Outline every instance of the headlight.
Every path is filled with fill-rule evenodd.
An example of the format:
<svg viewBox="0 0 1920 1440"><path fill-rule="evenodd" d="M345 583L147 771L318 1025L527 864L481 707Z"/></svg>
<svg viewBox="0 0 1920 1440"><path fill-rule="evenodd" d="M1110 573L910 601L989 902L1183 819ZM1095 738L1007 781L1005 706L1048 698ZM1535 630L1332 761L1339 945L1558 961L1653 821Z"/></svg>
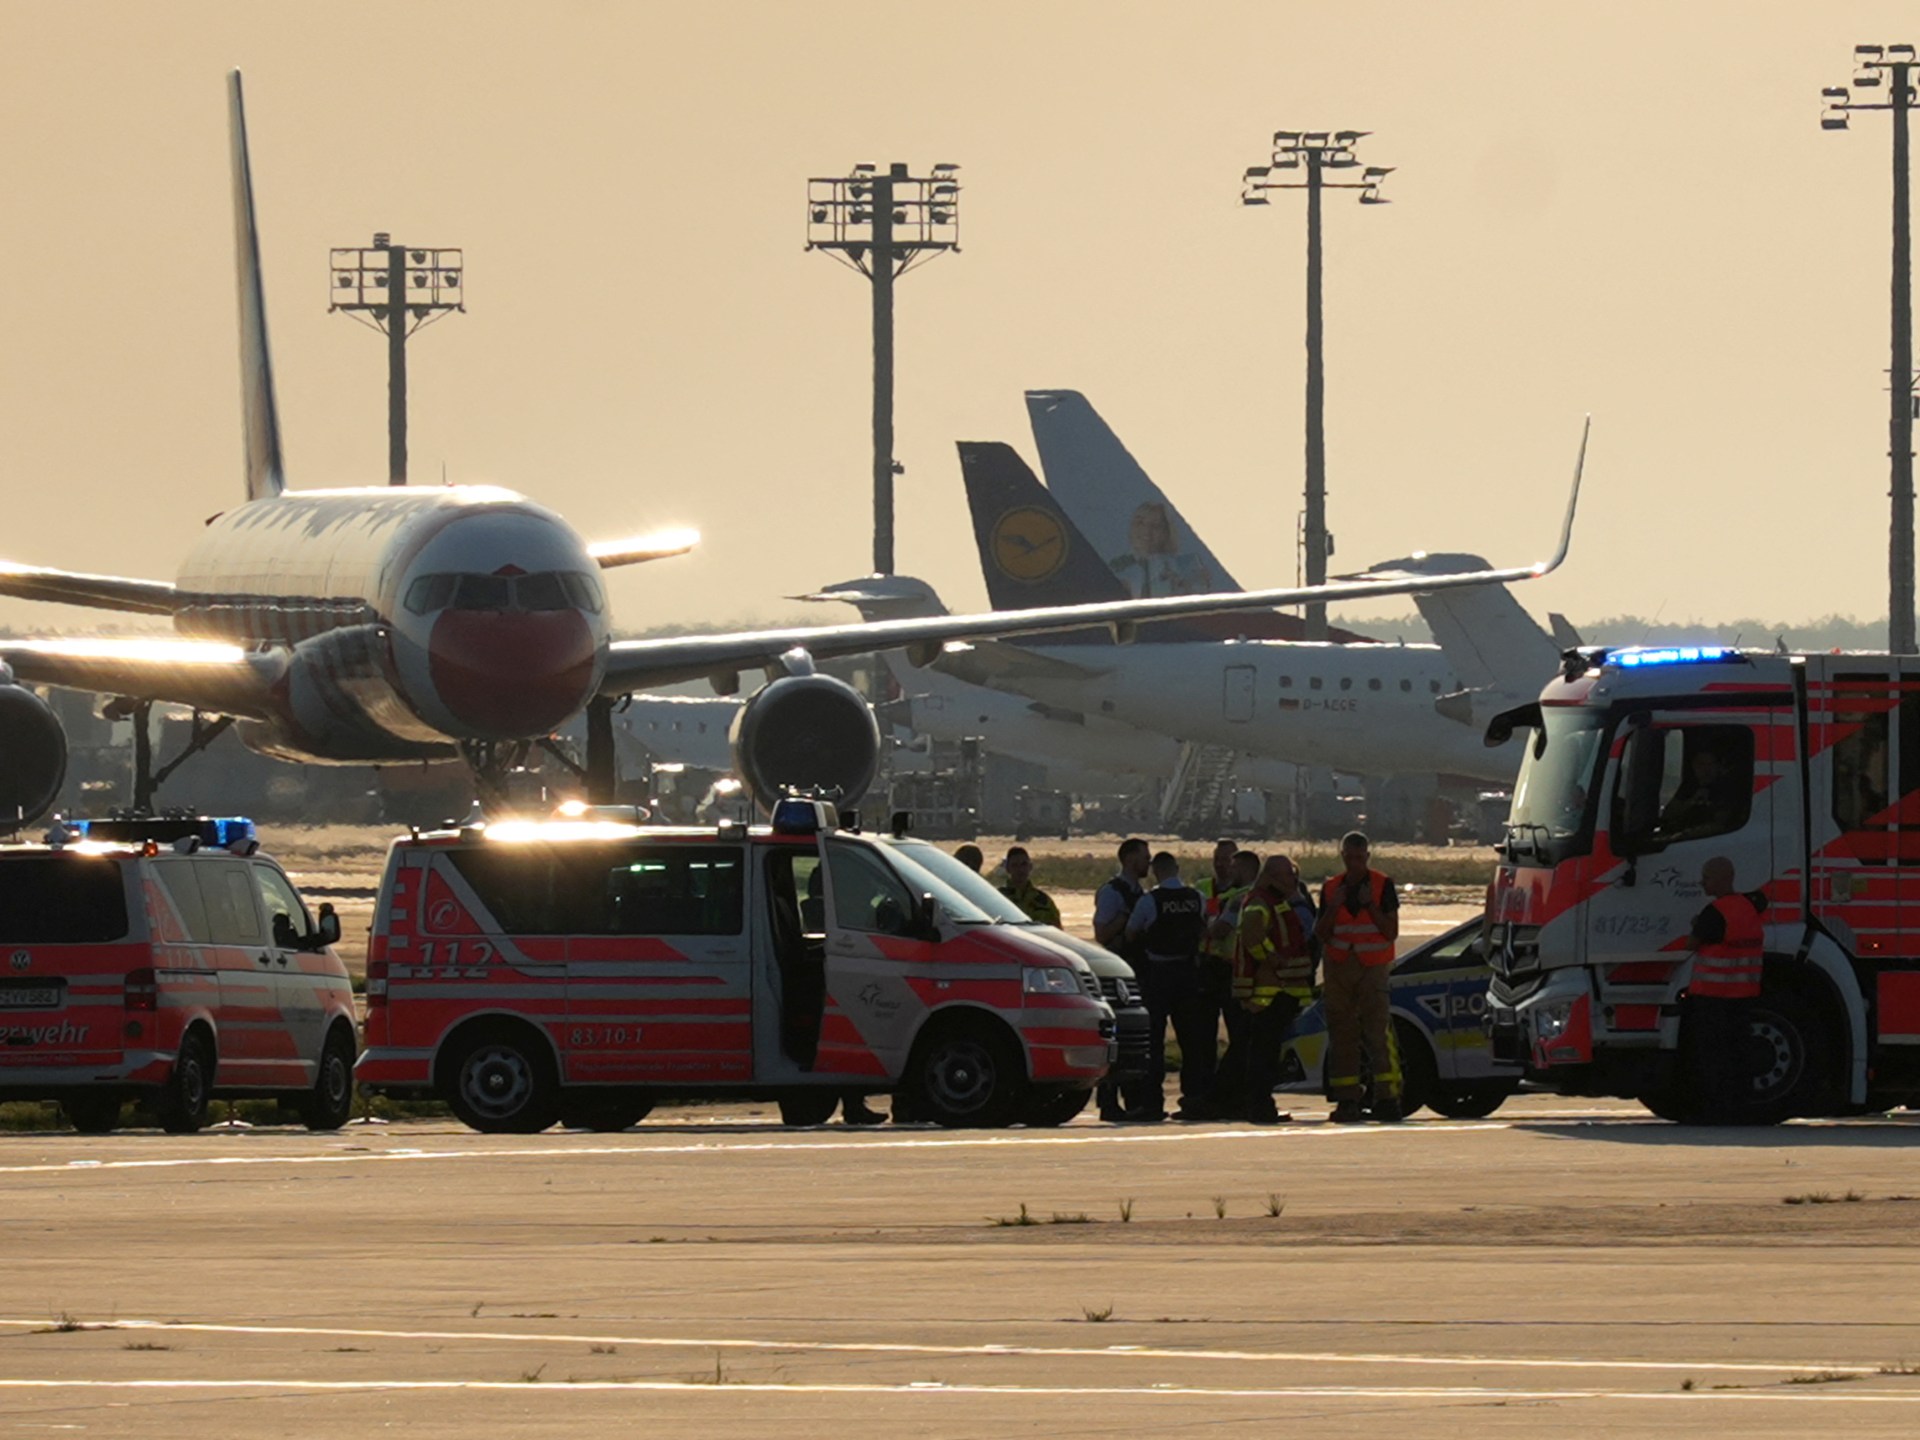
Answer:
<svg viewBox="0 0 1920 1440"><path fill-rule="evenodd" d="M1028 968L1024 972L1024 991L1029 994L1080 995L1082 989L1075 971L1065 967Z"/></svg>
<svg viewBox="0 0 1920 1440"><path fill-rule="evenodd" d="M1570 1021L1573 1007L1572 1001L1561 1001L1543 1005L1533 1010L1532 1023L1535 1037L1542 1042L1552 1041L1564 1033Z"/></svg>

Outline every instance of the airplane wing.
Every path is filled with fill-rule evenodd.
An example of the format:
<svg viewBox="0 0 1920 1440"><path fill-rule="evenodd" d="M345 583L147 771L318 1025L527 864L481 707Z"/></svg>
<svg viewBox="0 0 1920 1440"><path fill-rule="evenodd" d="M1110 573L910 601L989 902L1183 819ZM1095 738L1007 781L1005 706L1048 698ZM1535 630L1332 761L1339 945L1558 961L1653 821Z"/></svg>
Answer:
<svg viewBox="0 0 1920 1440"><path fill-rule="evenodd" d="M592 543L587 547L589 555L603 569L650 561L688 553L698 545L700 538L699 531L688 529L675 529L618 540Z"/></svg>
<svg viewBox="0 0 1920 1440"><path fill-rule="evenodd" d="M277 675L276 661L230 644L162 637L0 640L0 662L21 682L182 704L206 711L249 718L263 716L266 697Z"/></svg>
<svg viewBox="0 0 1920 1440"><path fill-rule="evenodd" d="M1006 681L1081 681L1095 678L1110 671L1113 665L1087 666L998 641L955 641L943 646L933 666L941 672L969 683L992 687ZM1104 650L1095 653L1111 660L1114 651Z"/></svg>
<svg viewBox="0 0 1920 1440"><path fill-rule="evenodd" d="M1343 579L1319 586L1139 599L956 616L908 618L825 627L786 627L739 633L617 641L612 644L601 693L619 696L652 685L707 678L720 693L734 693L743 669L780 666L792 650L819 660L905 647L915 664L928 665L947 642L1035 634L1091 625L1110 626L1118 639L1127 640L1140 622L1170 617L1279 607L1314 602L1367 601L1382 596L1526 581L1558 569L1569 551L1591 421L1583 433L1575 475L1556 550L1550 559L1525 566L1377 580Z"/></svg>
<svg viewBox="0 0 1920 1440"><path fill-rule="evenodd" d="M77 573L0 561L0 595L137 613L170 614L176 609L175 586L166 582Z"/></svg>

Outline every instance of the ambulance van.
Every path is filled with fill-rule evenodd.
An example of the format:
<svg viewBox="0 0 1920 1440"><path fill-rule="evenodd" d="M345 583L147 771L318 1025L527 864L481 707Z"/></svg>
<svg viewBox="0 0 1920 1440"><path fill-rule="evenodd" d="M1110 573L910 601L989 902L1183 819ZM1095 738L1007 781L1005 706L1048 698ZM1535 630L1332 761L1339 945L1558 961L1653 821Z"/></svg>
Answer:
<svg viewBox="0 0 1920 1440"><path fill-rule="evenodd" d="M788 1124L822 1123L846 1094L902 1093L915 1117L954 1127L1014 1124L1033 1095L1087 1091L1105 1074L1114 1052L1114 1015L1081 957L995 918L902 852L840 827L831 805L792 799L776 806L771 827L667 828L593 818L503 822L399 839L392 845L377 905L368 964L366 1043L356 1078L371 1093L444 1099L464 1122L481 1132L532 1133L554 1124L623 1130L663 1098L754 1097L777 1100Z"/></svg>
<svg viewBox="0 0 1920 1440"><path fill-rule="evenodd" d="M141 1100L168 1132L188 1133L205 1126L210 1099L273 1097L288 1103L311 1129L334 1130L351 1118L355 1010L347 972L331 948L340 929L329 905L315 919L277 863L260 853L252 825L243 819L164 818L56 824L44 843L0 846L0 1100L58 1100L71 1124L86 1134L112 1130L127 1099Z"/></svg>

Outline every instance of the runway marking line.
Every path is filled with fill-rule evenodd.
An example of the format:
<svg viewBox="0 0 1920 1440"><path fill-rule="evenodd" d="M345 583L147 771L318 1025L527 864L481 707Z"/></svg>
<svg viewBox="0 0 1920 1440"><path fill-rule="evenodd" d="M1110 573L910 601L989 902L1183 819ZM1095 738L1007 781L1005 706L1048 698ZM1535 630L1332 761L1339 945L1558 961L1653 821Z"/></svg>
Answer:
<svg viewBox="0 0 1920 1440"><path fill-rule="evenodd" d="M979 1396L1107 1398L1198 1397L1221 1399L1404 1399L1676 1402L1780 1402L1802 1405L1833 1404L1920 1404L1920 1391L1704 1390L1627 1391L1592 1389L1513 1389L1471 1386L1302 1386L1268 1387L998 1385L933 1382L795 1382L630 1380L526 1381L426 1380L127 1379L123 1380L0 1378L0 1390L193 1390L325 1392L543 1392L547 1393L668 1392Z"/></svg>
<svg viewBox="0 0 1920 1440"><path fill-rule="evenodd" d="M570 1146L558 1144L506 1149L438 1150L411 1148L303 1155L206 1155L147 1159L77 1160L0 1167L0 1175L71 1173L114 1170L275 1165L385 1163L404 1161L591 1157L633 1155L724 1155L773 1151L800 1153L839 1150L895 1150L1135 1144L1223 1141L1256 1142L1292 1139L1426 1134L1434 1135L1513 1128L1511 1122L1486 1122L1384 1127L1311 1127L1214 1131L1098 1132L1076 1135L1063 1134L947 1137L874 1137L857 1140L755 1141L731 1144L714 1141L662 1144Z"/></svg>
<svg viewBox="0 0 1920 1440"><path fill-rule="evenodd" d="M403 1330L356 1327L321 1327L120 1319L80 1323L80 1329L359 1339L620 1345L639 1348L916 1355L950 1358L1103 1358L1314 1363L1448 1367L1738 1373L1774 1375L1862 1370L1861 1365L1831 1360L1779 1362L1684 1360L1639 1360L1545 1357L1446 1356L1362 1352L1187 1349L1131 1345L1105 1347L923 1344L879 1341L814 1341L731 1337L709 1338L527 1332ZM46 1319L0 1318L0 1326L44 1331Z"/></svg>

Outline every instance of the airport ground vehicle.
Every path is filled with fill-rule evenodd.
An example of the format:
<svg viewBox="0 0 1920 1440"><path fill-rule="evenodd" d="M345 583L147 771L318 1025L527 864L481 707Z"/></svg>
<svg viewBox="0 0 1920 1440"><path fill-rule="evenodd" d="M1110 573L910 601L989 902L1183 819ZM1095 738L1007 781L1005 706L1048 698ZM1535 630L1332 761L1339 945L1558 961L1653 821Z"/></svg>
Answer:
<svg viewBox="0 0 1920 1440"><path fill-rule="evenodd" d="M316 921L276 863L259 853L250 821L164 817L57 825L47 843L0 845L0 1055L0 1100L55 1099L78 1130L96 1134L113 1128L126 1098L144 1100L169 1132L188 1133L205 1125L210 1098L274 1097L290 1103L311 1129L336 1129L351 1117L355 1011L347 971L330 947L340 929L328 906Z"/></svg>
<svg viewBox="0 0 1920 1440"><path fill-rule="evenodd" d="M1482 920L1475 917L1433 938L1393 961L1391 984L1393 1019L1402 1072L1402 1108L1407 1115L1424 1106L1447 1118L1481 1118L1491 1114L1518 1089L1523 1075L1518 1064L1495 1057L1485 1023L1490 974L1481 943ZM1322 1004L1316 1001L1296 1020L1281 1073L1284 1089L1322 1093L1327 1034Z"/></svg>
<svg viewBox="0 0 1920 1440"><path fill-rule="evenodd" d="M846 1093L903 1093L917 1117L951 1126L1012 1124L1031 1095L1090 1089L1114 1058L1114 1016L1078 955L991 917L904 851L839 827L831 805L795 799L778 804L771 827L658 828L600 818L500 823L397 840L388 854L368 958L367 1047L356 1073L372 1093L440 1096L475 1130L530 1134L556 1122L618 1130L645 1115L657 1097L750 1096L776 1098L788 1123L821 1123Z"/></svg>
<svg viewBox="0 0 1920 1440"><path fill-rule="evenodd" d="M1870 654L1791 655L1706 647L1571 650L1537 703L1505 713L1489 729L1490 744L1521 730L1528 740L1494 892L1493 1037L1502 1054L1526 1062L1530 1077L1570 1093L1636 1096L1667 1118L1743 1123L1880 1108L1920 1099L1920 821L1920 659ZM1715 1104L1687 1090L1677 1058L1684 1041L1691 919L1705 906L1701 867L1718 856L1733 864L1735 889L1764 894L1765 961L1746 1043L1711 1061L1734 1069L1723 1089L1742 1098Z"/></svg>

